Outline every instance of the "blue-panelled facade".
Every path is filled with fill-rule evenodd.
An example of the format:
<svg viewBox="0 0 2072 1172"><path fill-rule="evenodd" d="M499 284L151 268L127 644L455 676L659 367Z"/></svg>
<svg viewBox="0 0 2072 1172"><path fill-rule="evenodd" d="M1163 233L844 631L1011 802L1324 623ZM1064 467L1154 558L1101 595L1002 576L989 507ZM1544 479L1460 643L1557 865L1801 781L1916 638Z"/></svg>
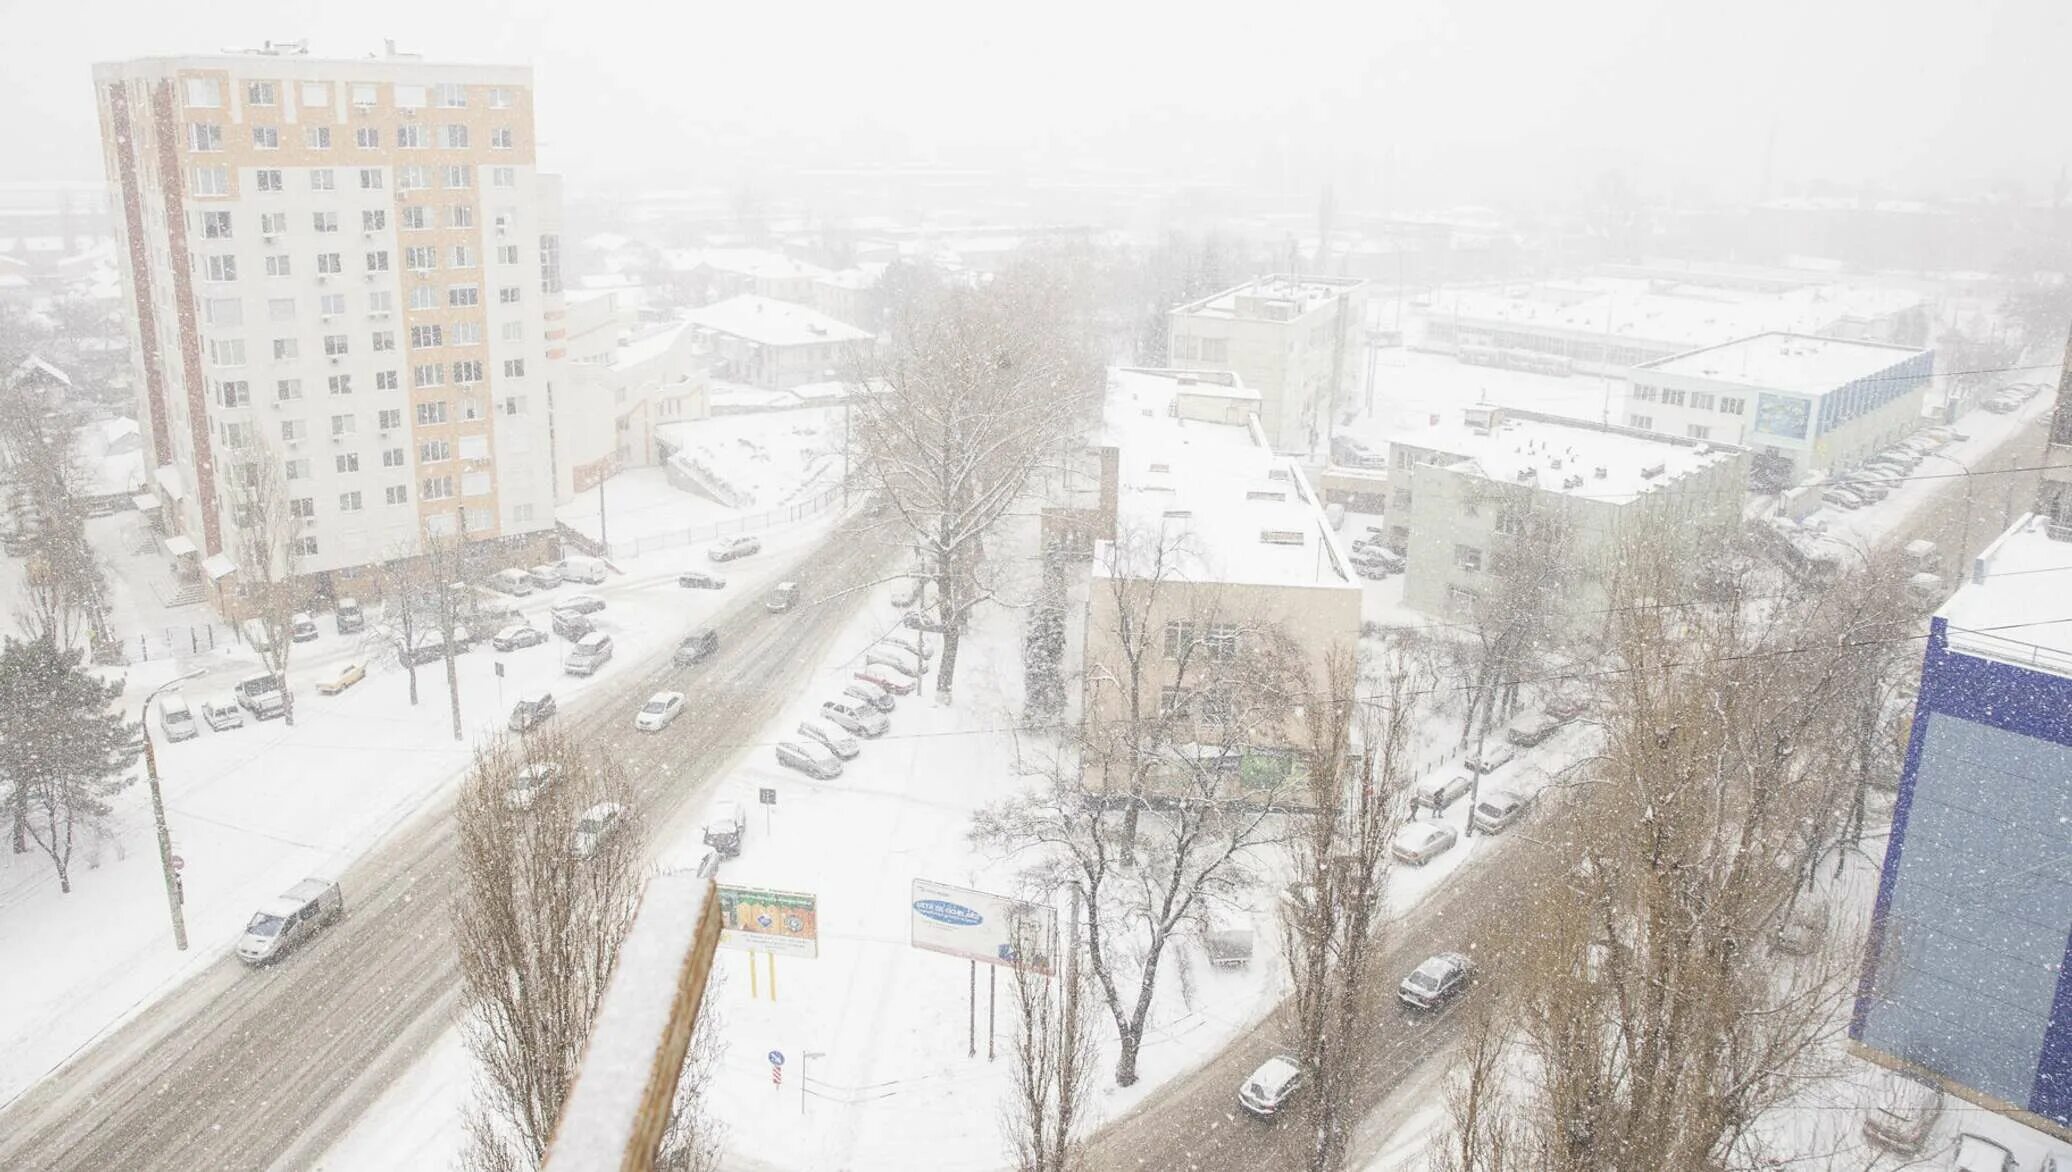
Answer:
<svg viewBox="0 0 2072 1172"><path fill-rule="evenodd" d="M1934 356L1932 351L1921 351L1876 374L1855 380L1828 391L1820 397L1818 434L1824 434L1898 399L1922 390L1933 377Z"/></svg>
<svg viewBox="0 0 2072 1172"><path fill-rule="evenodd" d="M2072 678L1952 650L1946 621L1934 618L1850 1034L1866 1047L1930 1070L1983 1100L2023 1109L2063 1127L2072 1127L2072 841Z"/></svg>

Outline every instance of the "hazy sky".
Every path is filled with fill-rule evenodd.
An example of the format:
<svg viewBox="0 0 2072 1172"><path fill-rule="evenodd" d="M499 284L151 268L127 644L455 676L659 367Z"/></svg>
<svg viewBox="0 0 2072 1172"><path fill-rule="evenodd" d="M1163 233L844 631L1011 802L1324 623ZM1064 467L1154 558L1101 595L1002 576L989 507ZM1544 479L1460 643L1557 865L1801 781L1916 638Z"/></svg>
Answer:
<svg viewBox="0 0 2072 1172"><path fill-rule="evenodd" d="M1389 184L1399 202L1557 198L1613 168L1644 190L1743 200L1756 194L1771 133L1778 193L1815 181L1929 191L1965 190L2012 178L2041 193L2072 157L2071 0L1744 0L1712 4L1675 0L1410 0L1343 4L909 3L672 3L353 0L323 4L240 0L0 0L0 180L100 176L89 69L92 62L308 36L318 55L363 56L387 37L430 57L533 64L544 162L581 188L642 178L730 183L775 167L881 161L1020 166L1052 172L1082 161L1198 178L1286 179L1298 191L1330 176L1361 199Z"/></svg>

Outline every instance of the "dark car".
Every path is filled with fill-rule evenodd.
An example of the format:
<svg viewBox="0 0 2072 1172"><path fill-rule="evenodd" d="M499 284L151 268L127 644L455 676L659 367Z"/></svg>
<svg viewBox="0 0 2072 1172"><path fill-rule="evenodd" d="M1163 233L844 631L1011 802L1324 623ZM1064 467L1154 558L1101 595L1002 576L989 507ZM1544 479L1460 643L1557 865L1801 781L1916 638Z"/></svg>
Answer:
<svg viewBox="0 0 2072 1172"><path fill-rule="evenodd" d="M554 634L572 641L576 641L595 631L596 627L594 621L582 614L572 611L557 609L551 612L551 626Z"/></svg>
<svg viewBox="0 0 2072 1172"><path fill-rule="evenodd" d="M1402 981L1399 987L1399 1000L1415 1008L1428 1009L1437 1007L1461 992L1473 975L1473 964L1467 957L1458 953L1443 953L1428 958Z"/></svg>
<svg viewBox="0 0 2072 1172"><path fill-rule="evenodd" d="M554 609L567 610L586 615L597 613L607 608L606 600L590 594L576 594L564 598L556 602Z"/></svg>
<svg viewBox="0 0 2072 1172"><path fill-rule="evenodd" d="M523 697L515 704L508 723L512 731L524 732L538 726L556 713L557 705L551 692L538 692Z"/></svg>
<svg viewBox="0 0 2072 1172"><path fill-rule="evenodd" d="M677 583L680 587L694 589L723 589L726 585L726 579L721 576L701 571L688 571L678 575Z"/></svg>
<svg viewBox="0 0 2072 1172"><path fill-rule="evenodd" d="M680 642L673 655L673 662L679 666L690 666L707 658L717 650L719 643L716 629L708 626L695 629Z"/></svg>
<svg viewBox="0 0 2072 1172"><path fill-rule="evenodd" d="M341 634L347 634L359 631L364 627L365 619L364 611L359 602L351 598L341 598L336 602L335 621L337 632Z"/></svg>

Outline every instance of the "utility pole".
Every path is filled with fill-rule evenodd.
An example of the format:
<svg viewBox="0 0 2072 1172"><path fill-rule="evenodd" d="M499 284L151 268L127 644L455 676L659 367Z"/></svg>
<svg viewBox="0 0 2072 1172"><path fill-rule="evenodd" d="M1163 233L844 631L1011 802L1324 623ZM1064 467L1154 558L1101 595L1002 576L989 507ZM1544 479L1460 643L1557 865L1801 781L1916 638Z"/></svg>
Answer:
<svg viewBox="0 0 2072 1172"><path fill-rule="evenodd" d="M604 551L604 556L610 556L607 529L606 498L606 484L615 461L615 452L605 457L605 466L598 479L599 513L599 543Z"/></svg>
<svg viewBox="0 0 2072 1172"><path fill-rule="evenodd" d="M148 719L151 702L160 694L204 674L205 669L197 668L162 685L147 695L140 707L139 723L144 743L144 757L153 811L162 872L177 950L186 951L188 942L182 909L183 900L174 866L159 777L156 769L154 745L149 730Z"/></svg>

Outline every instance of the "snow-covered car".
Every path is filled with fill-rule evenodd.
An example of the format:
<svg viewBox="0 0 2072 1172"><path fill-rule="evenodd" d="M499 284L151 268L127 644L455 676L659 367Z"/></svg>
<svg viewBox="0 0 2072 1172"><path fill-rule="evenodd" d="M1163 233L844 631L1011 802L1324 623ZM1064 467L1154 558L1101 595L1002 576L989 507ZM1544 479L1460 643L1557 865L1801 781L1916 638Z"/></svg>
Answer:
<svg viewBox="0 0 2072 1172"><path fill-rule="evenodd" d="M309 878L298 883L280 896L263 904L249 922L236 948L237 956L247 964L258 965L279 959L343 916L342 894L337 884L329 879Z"/></svg>
<svg viewBox="0 0 2072 1172"><path fill-rule="evenodd" d="M1471 772L1485 774L1493 772L1510 762L1515 756L1514 751L1510 745L1500 742L1484 744L1477 753L1469 755L1463 762L1463 766Z"/></svg>
<svg viewBox="0 0 2072 1172"><path fill-rule="evenodd" d="M287 696L278 676L267 673L248 677L235 686L238 705L259 721L284 715Z"/></svg>
<svg viewBox="0 0 2072 1172"><path fill-rule="evenodd" d="M903 609L913 606L920 594L922 589L920 580L914 577L908 576L897 579L893 584L890 593L890 600L893 606Z"/></svg>
<svg viewBox="0 0 2072 1172"><path fill-rule="evenodd" d="M896 701L893 695L878 685L867 680L852 679L843 686L843 694L862 701L881 712L889 712L894 708Z"/></svg>
<svg viewBox="0 0 2072 1172"><path fill-rule="evenodd" d="M2008 1148L1997 1142L1973 1133L1965 1133L1959 1136L1949 1166L1949 1172L2020 1172L2020 1166Z"/></svg>
<svg viewBox="0 0 2072 1172"><path fill-rule="evenodd" d="M570 854L578 860L592 858L604 841L619 824L625 812L624 806L618 803L604 802L592 806L583 812L571 837Z"/></svg>
<svg viewBox="0 0 2072 1172"><path fill-rule="evenodd" d="M559 599L555 604L554 609L569 611L584 615L589 615L606 609L607 605L605 600L593 594L576 594Z"/></svg>
<svg viewBox="0 0 2072 1172"><path fill-rule="evenodd" d="M526 573L527 578L536 590L554 589L562 584L561 572L558 565L552 563L533 566Z"/></svg>
<svg viewBox="0 0 2072 1172"><path fill-rule="evenodd" d="M1875 1146L1907 1156L1919 1154L1942 1113L1943 1096L1940 1090L1896 1071L1887 1071L1874 1091L1862 1125L1864 1138Z"/></svg>
<svg viewBox="0 0 2072 1172"><path fill-rule="evenodd" d="M213 731L219 732L241 727L245 724L244 712L233 697L224 696L206 699L201 706L201 719Z"/></svg>
<svg viewBox="0 0 2072 1172"><path fill-rule="evenodd" d="M357 663L347 663L327 677L320 679L317 685L317 691L322 695L337 695L365 678L365 667Z"/></svg>
<svg viewBox="0 0 2072 1172"><path fill-rule="evenodd" d="M542 644L548 641L548 634L528 624L514 624L499 630L492 639L492 645L495 650L506 652Z"/></svg>
<svg viewBox="0 0 2072 1172"><path fill-rule="evenodd" d="M1519 717L1507 727L1505 737L1511 744L1523 747L1537 746L1553 735L1565 721L1549 713L1538 715L1527 715Z"/></svg>
<svg viewBox="0 0 2072 1172"><path fill-rule="evenodd" d="M819 743L844 760L854 759L860 752L859 744L854 737L824 721L810 718L801 722L797 730L800 735Z"/></svg>
<svg viewBox="0 0 2072 1172"><path fill-rule="evenodd" d="M290 626L291 641L298 643L312 641L318 638L320 632L314 619L310 614L299 612L291 615Z"/></svg>
<svg viewBox="0 0 2072 1172"><path fill-rule="evenodd" d="M1516 822L1530 808L1530 798L1523 794L1505 789L1492 789L1480 795L1471 814L1474 829L1486 834L1500 833Z"/></svg>
<svg viewBox="0 0 2072 1172"><path fill-rule="evenodd" d="M557 702L551 692L541 691L522 696L514 706L507 725L512 731L525 732L543 723L558 711Z"/></svg>
<svg viewBox="0 0 2072 1172"><path fill-rule="evenodd" d="M526 596L533 592L534 586L524 570L512 567L494 572L487 581L489 587L497 592L513 596Z"/></svg>
<svg viewBox="0 0 2072 1172"><path fill-rule="evenodd" d="M906 614L901 621L903 626L909 629L934 633L942 633L945 627L939 616L931 609L917 609Z"/></svg>
<svg viewBox="0 0 2072 1172"><path fill-rule="evenodd" d="M528 810L537 800L540 795L560 777L563 771L559 762L534 762L519 770L505 796L506 803L511 809Z"/></svg>
<svg viewBox="0 0 2072 1172"><path fill-rule="evenodd" d="M854 678L870 683L894 695L906 695L914 693L918 687L918 681L898 669L885 665L872 665L854 672Z"/></svg>
<svg viewBox="0 0 2072 1172"><path fill-rule="evenodd" d="M688 571L678 575L677 583L680 587L690 589L723 589L727 584L726 579L722 576L701 571Z"/></svg>
<svg viewBox="0 0 2072 1172"><path fill-rule="evenodd" d="M1391 846L1391 854L1399 860L1421 866L1449 850L1456 844L1458 835L1450 826L1434 822L1412 822L1402 827L1395 836Z"/></svg>
<svg viewBox="0 0 2072 1172"><path fill-rule="evenodd" d="M1472 775L1463 774L1455 775L1433 774L1419 780L1413 785L1411 793L1411 804L1413 808L1423 808L1441 813L1455 801L1467 795L1475 787Z"/></svg>
<svg viewBox="0 0 2072 1172"><path fill-rule="evenodd" d="M1304 1082L1303 1068L1292 1057L1278 1056L1263 1062L1241 1085L1238 1094L1239 1103L1247 1112L1262 1118L1271 1117L1281 1110Z"/></svg>
<svg viewBox="0 0 2072 1172"><path fill-rule="evenodd" d="M1772 933L1771 946L1774 951L1789 956L1807 956L1816 951L1825 937L1827 928L1827 910L1817 901L1801 901L1794 904L1789 914L1781 918Z"/></svg>
<svg viewBox="0 0 2072 1172"><path fill-rule="evenodd" d="M899 627L881 639L881 643L903 649L916 656L924 666L932 662L937 652L933 642L926 633Z"/></svg>
<svg viewBox="0 0 2072 1172"><path fill-rule="evenodd" d="M739 536L720 539L707 548L707 557L714 562L726 562L749 556L759 552L761 548L759 539L751 536Z"/></svg>
<svg viewBox="0 0 2072 1172"><path fill-rule="evenodd" d="M775 747L775 756L779 764L821 779L832 779L842 772L842 763L830 749L816 741L802 738L795 741L781 741Z"/></svg>
<svg viewBox="0 0 2072 1172"><path fill-rule="evenodd" d="M354 598L347 597L338 599L335 605L335 624L338 634L347 634L357 632L364 628L365 620L365 613L360 603Z"/></svg>
<svg viewBox="0 0 2072 1172"><path fill-rule="evenodd" d="M745 812L739 802L729 799L715 803L703 829L702 841L719 853L722 858L731 858L739 855L745 830L746 820Z"/></svg>
<svg viewBox="0 0 2072 1172"><path fill-rule="evenodd" d="M820 710L821 716L856 736L875 737L882 735L889 727L889 722L883 711L878 709L868 701L849 696L823 701Z"/></svg>
<svg viewBox="0 0 2072 1172"><path fill-rule="evenodd" d="M662 691L654 694L640 709L635 718L635 728L640 731L657 732L666 728L683 713L686 700L685 693L674 691Z"/></svg>
<svg viewBox="0 0 2072 1172"><path fill-rule="evenodd" d="M555 635L573 641L578 641L595 632L596 628L595 622L587 616L574 612L555 608L550 613L550 625Z"/></svg>
<svg viewBox="0 0 2072 1172"><path fill-rule="evenodd" d="M1399 987L1399 1000L1415 1008L1432 1009L1452 998L1465 988L1473 973L1473 964L1464 954L1449 952L1435 955L1425 960L1402 981Z"/></svg>
<svg viewBox="0 0 2072 1172"><path fill-rule="evenodd" d="M691 666L709 657L718 649L719 641L716 629L706 626L694 629L682 639L672 656L672 661L678 666Z"/></svg>
<svg viewBox="0 0 2072 1172"><path fill-rule="evenodd" d="M797 604L800 594L799 586L796 582L785 581L773 588L765 600L765 609L770 613L784 613L793 609Z"/></svg>
<svg viewBox="0 0 2072 1172"><path fill-rule="evenodd" d="M880 642L870 647L865 654L865 665L887 665L917 679L926 671L918 655L904 648L885 642Z"/></svg>

